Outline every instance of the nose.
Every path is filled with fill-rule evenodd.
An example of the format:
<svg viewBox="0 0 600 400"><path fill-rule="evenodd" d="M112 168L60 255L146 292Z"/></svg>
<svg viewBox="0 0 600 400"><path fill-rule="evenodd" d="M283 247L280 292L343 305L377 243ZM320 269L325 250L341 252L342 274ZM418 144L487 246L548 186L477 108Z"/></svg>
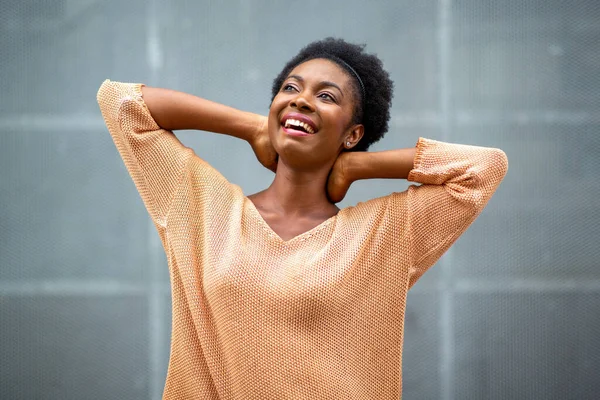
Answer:
<svg viewBox="0 0 600 400"><path fill-rule="evenodd" d="M296 108L300 110L309 111L311 112L314 111L314 106L311 101L307 98L308 94L305 92L299 92L298 95L291 100L290 106Z"/></svg>

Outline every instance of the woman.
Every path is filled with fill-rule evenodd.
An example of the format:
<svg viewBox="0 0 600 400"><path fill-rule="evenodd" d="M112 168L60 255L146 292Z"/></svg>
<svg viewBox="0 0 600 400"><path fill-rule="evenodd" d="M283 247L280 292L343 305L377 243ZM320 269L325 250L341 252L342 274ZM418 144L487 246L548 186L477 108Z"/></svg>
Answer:
<svg viewBox="0 0 600 400"><path fill-rule="evenodd" d="M188 94L134 84L104 81L97 96L106 124L158 230L167 255L172 287L173 319L171 352L164 399L398 399L401 394L401 364L404 311L407 291L477 217L505 175L508 163L502 150L446 143L420 138L415 148L369 153L365 150L386 132L393 85L377 57L364 53L363 47L331 38L305 46L275 80L268 118L226 107ZM268 189L247 197L192 151L181 144L171 131L179 129L195 129L232 135L249 142L261 163L277 173ZM352 181L373 178L409 179L422 185L340 210L335 204L343 198Z"/></svg>

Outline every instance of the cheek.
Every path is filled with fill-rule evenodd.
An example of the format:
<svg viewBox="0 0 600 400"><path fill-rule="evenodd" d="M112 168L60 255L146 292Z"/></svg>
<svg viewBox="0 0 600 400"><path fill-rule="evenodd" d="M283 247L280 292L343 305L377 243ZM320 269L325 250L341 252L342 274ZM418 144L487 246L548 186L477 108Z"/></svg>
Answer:
<svg viewBox="0 0 600 400"><path fill-rule="evenodd" d="M277 121L278 123L278 114L277 112L274 104L271 104L271 106L268 113L268 121L269 127L268 125L269 131L270 131L273 126Z"/></svg>
<svg viewBox="0 0 600 400"><path fill-rule="evenodd" d="M279 116L277 112L272 108L271 108L268 115L268 122L267 131L269 138L271 142L276 151L279 151L278 141L280 136L279 135L280 125Z"/></svg>
<svg viewBox="0 0 600 400"><path fill-rule="evenodd" d="M268 112L269 119L269 123L272 119L273 121L277 121L279 120L279 116L281 112L285 107L285 102L281 99L279 95L273 99L273 100L269 108L269 114Z"/></svg>
<svg viewBox="0 0 600 400"><path fill-rule="evenodd" d="M344 136L345 132L349 126L350 120L346 114L337 112L329 116L328 121L329 121L328 126L328 130L330 131L331 141L339 141Z"/></svg>

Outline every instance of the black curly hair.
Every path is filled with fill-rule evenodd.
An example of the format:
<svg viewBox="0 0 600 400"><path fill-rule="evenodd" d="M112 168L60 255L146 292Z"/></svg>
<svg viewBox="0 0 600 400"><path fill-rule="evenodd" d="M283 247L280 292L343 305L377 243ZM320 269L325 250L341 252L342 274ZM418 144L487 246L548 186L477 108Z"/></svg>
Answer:
<svg viewBox="0 0 600 400"><path fill-rule="evenodd" d="M299 53L288 62L273 82L271 103L280 90L284 81L295 67L304 62L314 59L321 58L333 61L346 71L354 83L353 90L356 101L352 124L362 123L364 127L364 136L353 148L346 151L366 151L372 143L379 141L387 131L390 117L390 108L393 95L393 83L389 76L388 72L383 69L382 61L375 54L368 54L364 52L365 45L349 43L342 39L329 37L322 40L311 43L301 49ZM354 69L361 79L364 85L365 99L362 98L362 90L356 77L347 65Z"/></svg>

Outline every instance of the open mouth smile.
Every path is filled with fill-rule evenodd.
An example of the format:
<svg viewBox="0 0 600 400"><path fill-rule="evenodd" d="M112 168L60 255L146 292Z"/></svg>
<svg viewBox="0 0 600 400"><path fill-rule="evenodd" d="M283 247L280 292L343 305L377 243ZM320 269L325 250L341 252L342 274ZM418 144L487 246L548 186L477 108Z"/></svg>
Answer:
<svg viewBox="0 0 600 400"><path fill-rule="evenodd" d="M284 131L288 134L296 136L305 136L314 134L318 131L313 121L305 115L293 113L285 115L281 123Z"/></svg>

